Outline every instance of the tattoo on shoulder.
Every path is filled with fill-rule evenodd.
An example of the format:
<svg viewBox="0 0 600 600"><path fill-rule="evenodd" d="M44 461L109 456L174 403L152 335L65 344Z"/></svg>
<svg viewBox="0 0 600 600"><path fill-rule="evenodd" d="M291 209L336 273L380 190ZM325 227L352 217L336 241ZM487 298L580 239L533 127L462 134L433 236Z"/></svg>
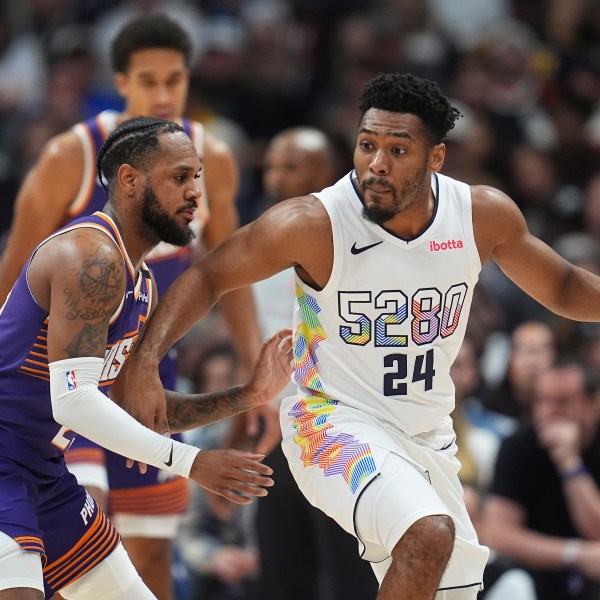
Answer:
<svg viewBox="0 0 600 600"><path fill-rule="evenodd" d="M121 298L124 265L120 256L112 257L113 249L104 243L94 257L83 262L78 287L65 287L63 292L67 309L66 316L68 320L81 319L85 321L100 320L107 320L115 311Z"/></svg>
<svg viewBox="0 0 600 600"><path fill-rule="evenodd" d="M66 311L65 316L70 321L81 322L81 326L73 336L65 349L71 357L90 356L103 356L107 340L109 320L118 308L124 292L123 283L124 265L122 256L109 245L104 243L98 246L95 256L84 260L81 266L78 283L63 288L63 294Z"/></svg>
<svg viewBox="0 0 600 600"><path fill-rule="evenodd" d="M102 244L95 257L84 262L82 272L80 276L80 289L83 296L90 299L96 300L101 303L109 302L113 301L114 297L121 289L121 285L123 269L123 262L120 256L117 257L109 256L113 254L113 249L106 244Z"/></svg>

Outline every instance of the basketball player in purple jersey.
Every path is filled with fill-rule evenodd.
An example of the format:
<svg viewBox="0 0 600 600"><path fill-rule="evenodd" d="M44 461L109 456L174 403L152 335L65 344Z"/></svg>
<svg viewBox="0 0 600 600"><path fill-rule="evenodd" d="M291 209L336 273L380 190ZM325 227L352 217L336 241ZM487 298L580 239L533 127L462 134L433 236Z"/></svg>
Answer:
<svg viewBox="0 0 600 600"><path fill-rule="evenodd" d="M14 220L4 253L0 259L0 303L4 299L25 261L37 243L56 229L76 218L102 209L107 198L97 179L94 166L97 153L109 131L126 118L141 115L163 118L179 122L193 141L203 165L200 183L203 194L193 223L208 250L227 237L238 227L235 199L238 186L238 170L231 149L206 131L201 124L182 117L187 97L192 44L186 32L175 22L162 15L152 14L132 20L117 35L112 45L112 61L117 89L126 101L124 113L107 110L52 139L27 177L17 198ZM181 516L188 504L187 482L182 478L151 468L143 475L136 469L126 469L121 456L107 452L79 436L67 456L68 466L101 504L107 505L135 565L144 580L161 600L171 600L171 541L176 535ZM252 296L248 288L224 296L220 308L245 366L249 371L258 352L260 340ZM160 295L164 294L172 282L190 263L190 247L177 247L162 243L152 252L147 261L155 277ZM177 364L175 348L160 363L161 381L166 389L175 389Z"/></svg>
<svg viewBox="0 0 600 600"><path fill-rule="evenodd" d="M198 181L201 164L191 140L178 124L160 119L141 117L123 122L109 136L98 156L98 172L107 183L109 199L102 212L78 219L43 241L35 250L0 311L0 569L0 600L39 600L58 591L64 599L142 600L156 598L137 574L120 541L119 534L90 495L67 469L63 458L77 430L107 449L188 478L238 504L247 504L253 496L265 496L271 470L261 463L262 455L234 450L202 451L144 427L121 408L124 396L121 372L156 300L155 283L143 259L160 240L183 246L195 235L190 226L201 197ZM291 337L282 331L265 343L250 383L210 394L192 395L169 393L168 415L172 431L180 431L228 417L274 398L290 379Z"/></svg>

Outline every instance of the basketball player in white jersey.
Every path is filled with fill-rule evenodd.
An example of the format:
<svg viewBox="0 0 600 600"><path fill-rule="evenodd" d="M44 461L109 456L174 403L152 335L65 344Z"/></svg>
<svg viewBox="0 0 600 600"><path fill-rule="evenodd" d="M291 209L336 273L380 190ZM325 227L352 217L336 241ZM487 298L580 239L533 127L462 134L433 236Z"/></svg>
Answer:
<svg viewBox="0 0 600 600"><path fill-rule="evenodd" d="M529 232L524 218L510 197L489 186L470 186L440 174L446 150L443 140L460 115L433 83L407 74L390 73L377 75L363 87L353 171L322 192L280 202L201 260L180 277L161 302L129 372L128 383L139 414L146 422L157 413L164 420L164 404L156 368L161 355L228 290L263 279L293 265L296 275L294 342L296 393L281 405L283 448L298 486L311 502L357 536L362 557L371 562L380 584L377 600L471 600L477 596L489 550L479 544L464 505L450 413L454 404L454 390L449 371L463 339L472 295L482 264L492 258L517 285L549 309L570 319L600 321L600 278L567 262Z"/></svg>

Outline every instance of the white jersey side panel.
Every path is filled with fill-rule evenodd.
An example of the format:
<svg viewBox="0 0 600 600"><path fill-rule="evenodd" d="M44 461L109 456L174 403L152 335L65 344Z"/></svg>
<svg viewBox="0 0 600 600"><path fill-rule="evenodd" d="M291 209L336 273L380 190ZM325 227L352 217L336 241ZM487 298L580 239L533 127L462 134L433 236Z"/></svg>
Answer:
<svg viewBox="0 0 600 600"><path fill-rule="evenodd" d="M432 176L432 188L436 198L436 211L429 226L417 239L405 240L362 218L362 198L353 183L354 171L316 195L326 208L332 224L335 261L330 279L324 290L316 291L296 277L296 300L294 310L295 354L296 369L294 377L301 394L329 398L364 411L412 436L432 431L444 422L454 407L454 388L449 372L464 337L473 291L481 266L473 233L470 189L467 185L440 174Z"/></svg>

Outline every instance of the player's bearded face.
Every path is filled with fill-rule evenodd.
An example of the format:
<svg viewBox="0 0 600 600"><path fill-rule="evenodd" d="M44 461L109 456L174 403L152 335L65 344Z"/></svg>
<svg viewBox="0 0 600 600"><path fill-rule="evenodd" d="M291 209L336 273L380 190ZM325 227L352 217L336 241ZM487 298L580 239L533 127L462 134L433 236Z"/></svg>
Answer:
<svg viewBox="0 0 600 600"><path fill-rule="evenodd" d="M397 214L404 212L419 201L428 182L427 173L427 162L425 162L421 170L412 177L401 182L399 186L395 185L390 179L373 175L359 181L365 202L362 212L363 218L378 225L382 225L393 218ZM378 194L371 189L371 185L377 189L386 189L386 194Z"/></svg>
<svg viewBox="0 0 600 600"><path fill-rule="evenodd" d="M194 239L195 235L191 228L187 225L181 225L173 218L168 215L161 205L151 186L147 184L142 197L142 208L141 219L144 226L151 231L154 236L160 240L176 246L184 246L190 243Z"/></svg>

